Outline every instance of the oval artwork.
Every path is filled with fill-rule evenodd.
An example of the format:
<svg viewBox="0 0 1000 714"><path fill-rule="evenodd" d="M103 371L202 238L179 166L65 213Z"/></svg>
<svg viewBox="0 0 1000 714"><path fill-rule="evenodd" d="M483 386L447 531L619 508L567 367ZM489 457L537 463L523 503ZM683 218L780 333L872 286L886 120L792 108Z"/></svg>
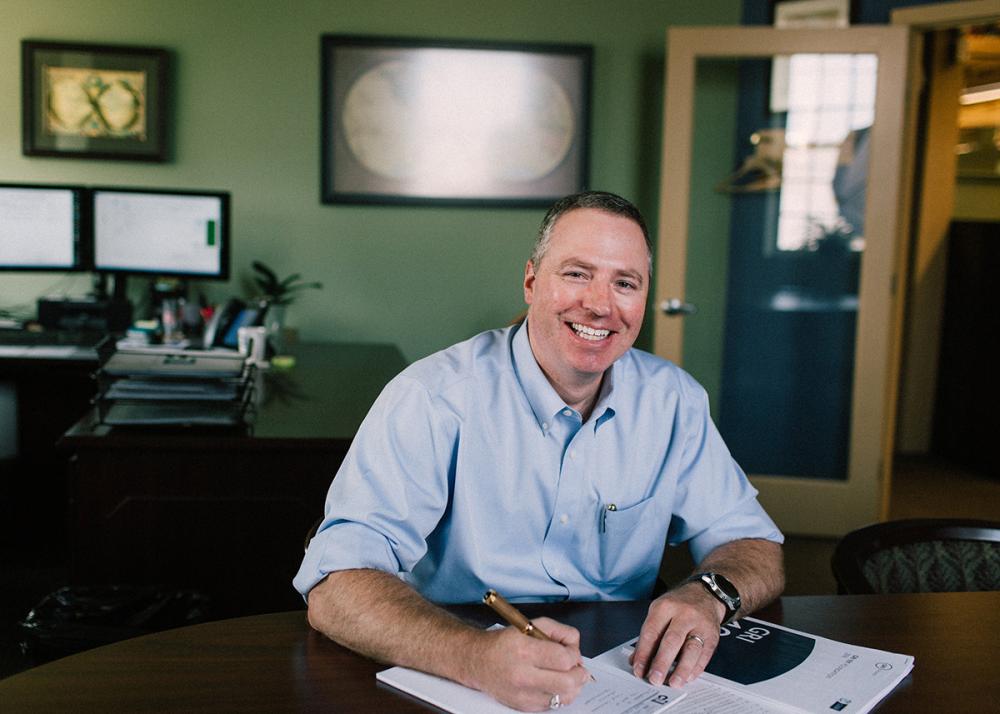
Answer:
<svg viewBox="0 0 1000 714"><path fill-rule="evenodd" d="M367 170L383 179L417 185L427 193L454 194L472 193L497 184L537 181L557 168L571 150L576 129L572 104L564 88L553 77L522 62L502 59L473 67L447 51L417 61L387 60L362 72L347 91L341 121L344 139L354 157Z"/></svg>

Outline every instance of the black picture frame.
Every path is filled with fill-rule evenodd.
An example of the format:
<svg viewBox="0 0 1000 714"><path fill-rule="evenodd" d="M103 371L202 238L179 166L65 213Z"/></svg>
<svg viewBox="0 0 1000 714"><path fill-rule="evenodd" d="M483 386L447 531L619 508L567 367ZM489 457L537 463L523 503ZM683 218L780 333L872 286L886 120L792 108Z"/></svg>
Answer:
<svg viewBox="0 0 1000 714"><path fill-rule="evenodd" d="M321 37L321 201L326 204L371 204L530 207L550 205L557 198L586 188L589 169L590 104L593 49L590 45L519 43L328 34Z"/></svg>
<svg viewBox="0 0 1000 714"><path fill-rule="evenodd" d="M167 160L167 136L169 52L163 48L62 42L39 40L22 40L22 153L27 156L163 162Z"/></svg>

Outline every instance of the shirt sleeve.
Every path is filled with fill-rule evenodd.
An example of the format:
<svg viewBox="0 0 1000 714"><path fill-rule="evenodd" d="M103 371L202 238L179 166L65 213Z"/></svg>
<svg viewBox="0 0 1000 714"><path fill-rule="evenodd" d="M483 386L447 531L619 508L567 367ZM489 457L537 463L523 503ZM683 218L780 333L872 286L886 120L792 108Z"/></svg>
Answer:
<svg viewBox="0 0 1000 714"><path fill-rule="evenodd" d="M688 542L693 560L696 564L718 546L737 539L756 538L782 543L785 538L757 500L757 492L732 457L710 416L707 393L692 380L684 389L684 400L688 405L681 417L686 436L678 481L674 511L668 533L668 542L672 545Z"/></svg>
<svg viewBox="0 0 1000 714"><path fill-rule="evenodd" d="M427 551L426 538L438 523L448 503L451 462L457 430L457 421L444 406L434 404L426 389L414 379L401 375L388 385L365 418L328 492L324 518L307 551L293 582L296 589L304 596L331 571L359 568L377 569L395 574L410 571Z"/></svg>

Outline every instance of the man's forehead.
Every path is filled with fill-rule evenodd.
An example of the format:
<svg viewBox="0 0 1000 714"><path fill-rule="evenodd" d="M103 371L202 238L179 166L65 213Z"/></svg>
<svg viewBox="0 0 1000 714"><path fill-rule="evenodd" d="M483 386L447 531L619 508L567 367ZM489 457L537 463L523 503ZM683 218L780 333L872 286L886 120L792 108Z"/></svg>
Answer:
<svg viewBox="0 0 1000 714"><path fill-rule="evenodd" d="M550 240L550 249L555 247L560 254L560 262L564 259L574 256L582 260L614 255L624 257L633 251L645 266L648 256L648 249L640 226L630 218L597 209L581 208L567 212L554 224Z"/></svg>

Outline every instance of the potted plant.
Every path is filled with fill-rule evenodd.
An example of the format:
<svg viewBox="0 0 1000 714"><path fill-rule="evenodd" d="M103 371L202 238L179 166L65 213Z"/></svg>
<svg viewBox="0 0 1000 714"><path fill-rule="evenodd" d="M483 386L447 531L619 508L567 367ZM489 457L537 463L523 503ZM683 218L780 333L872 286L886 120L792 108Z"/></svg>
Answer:
<svg viewBox="0 0 1000 714"><path fill-rule="evenodd" d="M253 280L259 292L259 300L266 305L265 322L268 338L276 352L281 352L284 347L284 333L285 311L288 305L292 304L303 290L323 288L321 282L304 282L300 273L294 273L280 280L275 271L260 261L255 260L251 263L254 273Z"/></svg>

